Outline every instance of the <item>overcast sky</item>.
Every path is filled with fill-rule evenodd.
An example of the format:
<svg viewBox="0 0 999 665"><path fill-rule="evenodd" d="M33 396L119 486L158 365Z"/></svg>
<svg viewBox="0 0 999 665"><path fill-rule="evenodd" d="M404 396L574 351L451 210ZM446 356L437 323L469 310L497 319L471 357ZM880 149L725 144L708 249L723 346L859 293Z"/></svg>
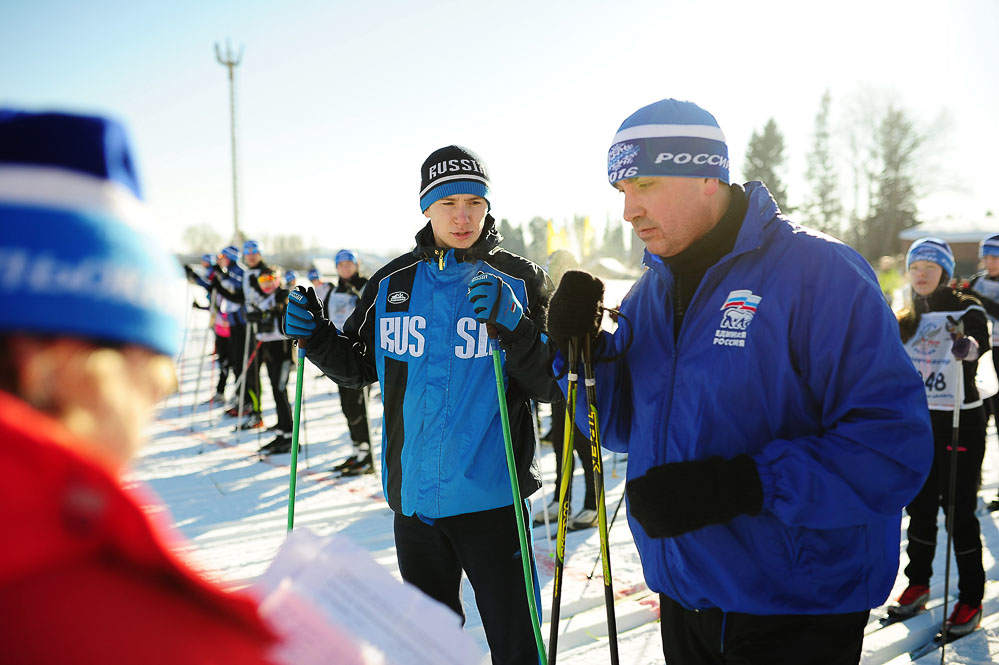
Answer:
<svg viewBox="0 0 999 665"><path fill-rule="evenodd" d="M423 219L418 208L419 165L433 149L454 142L478 151L491 173L493 213L519 224L536 215L561 219L577 214L620 221L621 201L606 182L605 153L620 122L638 107L666 96L693 100L715 114L728 139L734 178L739 178L750 133L773 116L786 138L790 203L801 202L804 161L820 96L830 88L836 117L859 97L890 96L926 125L947 116L950 129L926 158L942 175L922 210L926 216L982 217L987 209L999 210L993 167L999 148L999 7L997 0L788 2L562 2L380 1L101 2L0 0L0 105L110 112L123 119L133 133L147 198L161 221L153 232L176 249L184 226L208 222L223 236L232 231L228 93L224 68L215 61L213 43L227 38L246 47L237 82L241 227L250 235L296 233L325 245L377 250L408 248Z"/></svg>

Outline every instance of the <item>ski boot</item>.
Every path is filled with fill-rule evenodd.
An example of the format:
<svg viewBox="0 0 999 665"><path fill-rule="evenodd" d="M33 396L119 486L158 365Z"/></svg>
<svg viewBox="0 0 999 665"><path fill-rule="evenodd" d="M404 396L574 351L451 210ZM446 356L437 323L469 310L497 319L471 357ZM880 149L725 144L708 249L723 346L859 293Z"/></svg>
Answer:
<svg viewBox="0 0 999 665"><path fill-rule="evenodd" d="M374 469L371 455L369 452L367 455L361 458L355 458L355 463L341 470L341 476L356 476L370 474L374 474Z"/></svg>
<svg viewBox="0 0 999 665"><path fill-rule="evenodd" d="M272 454L280 450L284 452L290 451L291 443L291 436L289 433L278 431L276 437L272 440L258 449L258 453L264 455Z"/></svg>
<svg viewBox="0 0 999 665"><path fill-rule="evenodd" d="M277 437L269 443L262 447L258 452L263 455L274 455L291 453L292 447L292 440L291 435L283 433L279 433ZM299 443L298 450L301 451L301 443Z"/></svg>
<svg viewBox="0 0 999 665"><path fill-rule="evenodd" d="M946 623L946 628L948 641L964 636L976 629L981 622L982 614L982 605L973 606L959 601L956 603L952 612Z"/></svg>
<svg viewBox="0 0 999 665"><path fill-rule="evenodd" d="M239 430L249 430L263 427L263 422L259 413L250 413L244 421L239 426Z"/></svg>
<svg viewBox="0 0 999 665"><path fill-rule="evenodd" d="M573 531L584 529L592 528L596 526L598 521L598 512L594 509L583 508L570 519L566 530Z"/></svg>
<svg viewBox="0 0 999 665"><path fill-rule="evenodd" d="M897 599L896 604L887 608L887 613L890 618L896 620L903 620L914 616L925 609L930 593L929 586L910 584Z"/></svg>
<svg viewBox="0 0 999 665"><path fill-rule="evenodd" d="M549 523L557 523L559 510L559 503L557 499L553 499L547 507L548 519ZM533 522L533 526L539 526L545 524L545 510L541 510L534 515Z"/></svg>
<svg viewBox="0 0 999 665"><path fill-rule="evenodd" d="M217 393L207 400L200 405L203 406L208 406L219 405L224 404L225 398L223 393Z"/></svg>
<svg viewBox="0 0 999 665"><path fill-rule="evenodd" d="M338 474L342 473L345 470L357 464L358 460L357 455L352 455L342 462L332 467L331 472Z"/></svg>

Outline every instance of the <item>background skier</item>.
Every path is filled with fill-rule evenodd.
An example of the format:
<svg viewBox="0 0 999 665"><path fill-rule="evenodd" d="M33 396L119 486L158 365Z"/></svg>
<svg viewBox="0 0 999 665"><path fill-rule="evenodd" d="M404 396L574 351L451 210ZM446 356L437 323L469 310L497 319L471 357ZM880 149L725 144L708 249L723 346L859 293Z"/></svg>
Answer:
<svg viewBox="0 0 999 665"><path fill-rule="evenodd" d="M370 439L370 432L367 413L367 388L353 388L345 386L338 386L339 397L342 412L347 422L353 446L353 454L343 462L335 466L333 470L347 476L365 474L374 472ZM341 249L335 256L335 263L338 276L338 281L335 287L328 290L326 297L323 301L330 320L338 329L342 329L347 319L356 307L367 279L360 275L357 257L353 250Z"/></svg>
<svg viewBox="0 0 999 665"><path fill-rule="evenodd" d="M976 628L981 618L985 579L979 523L975 513L978 489L985 446L985 419L983 406L975 382L978 358L990 348L986 314L974 296L959 293L948 285L955 267L953 254L948 244L936 238L925 238L913 242L906 256L912 291L912 305L899 313L899 325L905 348L923 379L932 427L934 446L934 463L923 487L906 509L909 516L907 553L909 560L904 572L910 583L889 613L905 618L922 609L929 597L929 586L936 543L938 513L942 507L947 512L950 495L951 460L954 364L960 363L964 398L961 406L952 535L959 579L959 598L948 620L948 632L961 636Z"/></svg>

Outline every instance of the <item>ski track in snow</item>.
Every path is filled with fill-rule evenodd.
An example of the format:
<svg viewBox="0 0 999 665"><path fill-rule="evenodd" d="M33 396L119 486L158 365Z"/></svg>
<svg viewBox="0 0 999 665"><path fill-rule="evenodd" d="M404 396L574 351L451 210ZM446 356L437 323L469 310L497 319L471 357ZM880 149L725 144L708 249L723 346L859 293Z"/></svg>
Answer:
<svg viewBox="0 0 999 665"><path fill-rule="evenodd" d="M199 404L210 397L218 375L209 358L199 364L198 359L207 329L207 313L192 311L185 351L178 368L180 391L164 403L150 432L151 440L127 478L149 486L166 505L187 541L183 553L214 578L236 588L251 585L269 564L286 533L290 454L261 459L255 450L274 436L268 431L234 432L235 420ZM334 532L349 537L398 579L391 514L382 496L380 473L347 479L334 478L328 469L351 453L351 443L334 384L307 362L304 371L302 447L296 493L295 526L308 528L321 536ZM609 655L597 529L568 533L559 630L558 662L585 665L607 662ZM641 665L663 662L657 596L646 588L623 506L609 534L620 662ZM942 512L929 611L906 622L881 627L884 608L873 609L865 636L862 665L912 663L909 652L926 643L940 627L945 545ZM983 665L999 662L999 581L987 583L982 628L947 647L947 663ZM547 540L543 524L532 531L539 573L544 620L542 633L548 642L555 546ZM987 580L999 580L999 512L992 514L980 510ZM624 490L625 459L603 450L608 522ZM980 504L995 498L999 475L996 433L989 430ZM552 448L544 444L538 449L545 487L531 499L535 511L552 499L555 464ZM488 649L472 590L465 578L462 589L467 629ZM377 461L381 446L381 402L376 383L367 404ZM261 372L264 423L276 422L266 371ZM573 480L573 513L579 508L584 488L581 467L577 463ZM610 281L607 294L620 298L631 282ZM938 649L915 661L922 665L939 662ZM956 598L956 568L952 565L949 610ZM890 598L896 597L907 583L900 571ZM904 518L901 547L903 567L906 523ZM289 394L294 397L294 371L289 382ZM202 372L200 391L195 399L199 368Z"/></svg>

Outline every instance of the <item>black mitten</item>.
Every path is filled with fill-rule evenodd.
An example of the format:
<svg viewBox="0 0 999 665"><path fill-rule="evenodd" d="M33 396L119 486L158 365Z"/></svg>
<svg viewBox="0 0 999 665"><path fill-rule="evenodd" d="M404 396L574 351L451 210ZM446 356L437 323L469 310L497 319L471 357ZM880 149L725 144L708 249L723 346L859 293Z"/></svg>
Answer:
<svg viewBox="0 0 999 665"><path fill-rule="evenodd" d="M741 455L729 460L714 456L706 460L674 463L653 467L644 475L628 482L626 486L630 514L640 523L650 537L657 538L672 537L713 524L724 523L741 514L757 514L762 508L763 494L760 480L754 461L747 455Z"/></svg>
<svg viewBox="0 0 999 665"><path fill-rule="evenodd" d="M568 349L568 339L574 338L595 337L599 331L602 314L603 282L594 276L583 271L571 270L564 274L556 291L550 300L548 312L548 333L555 343L560 349Z"/></svg>

